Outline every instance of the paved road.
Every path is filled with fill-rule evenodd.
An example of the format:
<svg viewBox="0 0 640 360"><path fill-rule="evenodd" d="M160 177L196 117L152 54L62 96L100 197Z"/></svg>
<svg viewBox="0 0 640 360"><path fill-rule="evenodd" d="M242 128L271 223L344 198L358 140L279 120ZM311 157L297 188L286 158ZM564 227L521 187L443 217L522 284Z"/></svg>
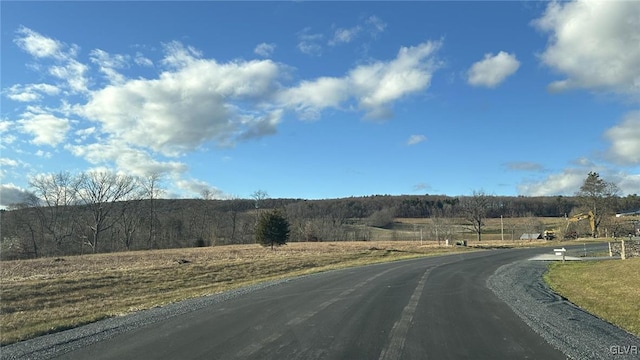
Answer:
<svg viewBox="0 0 640 360"><path fill-rule="evenodd" d="M566 359L563 354L549 345L486 287L486 279L500 266L547 250L498 250L413 260L324 273L294 280L246 294L214 305L147 325L62 355L66 359L370 359Z"/></svg>

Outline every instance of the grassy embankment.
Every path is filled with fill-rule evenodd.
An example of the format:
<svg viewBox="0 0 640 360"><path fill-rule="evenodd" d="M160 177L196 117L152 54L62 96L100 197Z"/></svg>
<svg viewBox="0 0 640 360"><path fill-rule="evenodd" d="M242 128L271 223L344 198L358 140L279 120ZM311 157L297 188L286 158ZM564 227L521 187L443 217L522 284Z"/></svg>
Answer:
<svg viewBox="0 0 640 360"><path fill-rule="evenodd" d="M472 250L468 248L442 247L431 245L420 246L419 242L345 242L341 243L291 243L274 251L255 245L243 245L74 256L15 261L0 262L0 344L7 344L45 334L63 330L99 320L186 299L220 292L259 282L346 267L425 256Z"/></svg>
<svg viewBox="0 0 640 360"><path fill-rule="evenodd" d="M640 258L632 258L624 260L588 261L578 262L556 263L551 265L544 278L551 288L585 310L622 328L640 337Z"/></svg>

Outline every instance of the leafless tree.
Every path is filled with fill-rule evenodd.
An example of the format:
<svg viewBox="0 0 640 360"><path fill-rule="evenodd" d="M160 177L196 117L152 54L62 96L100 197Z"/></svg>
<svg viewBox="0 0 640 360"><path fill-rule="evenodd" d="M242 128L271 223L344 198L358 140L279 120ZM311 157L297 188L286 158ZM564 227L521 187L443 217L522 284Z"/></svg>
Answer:
<svg viewBox="0 0 640 360"><path fill-rule="evenodd" d="M269 197L268 193L266 191L262 190L257 190L251 194L251 198L253 199L255 203L255 207L258 211L262 206L263 201Z"/></svg>
<svg viewBox="0 0 640 360"><path fill-rule="evenodd" d="M86 241L96 253L99 243L100 234L113 226L117 220L117 216L112 216L116 202L123 200L137 188L133 176L121 175L110 172L89 172L81 174L78 194L82 201L87 207L90 213L89 227L91 230L91 238Z"/></svg>
<svg viewBox="0 0 640 360"><path fill-rule="evenodd" d="M489 205L489 198L484 191L480 190L479 191L473 190L472 196L463 198L460 204L461 204L464 218L468 224L472 227L473 231L477 234L477 239L480 243L482 234L482 229Z"/></svg>
<svg viewBox="0 0 640 360"><path fill-rule="evenodd" d="M155 207L155 200L162 196L164 189L160 186L165 174L158 172L154 172L147 176L140 178L140 186L144 198L148 199L148 209L149 219L148 217L149 225L149 229L147 241L147 246L149 249L157 247L156 228L157 219Z"/></svg>
<svg viewBox="0 0 640 360"><path fill-rule="evenodd" d="M144 210L143 203L143 193L140 189L140 179L136 179L137 183L135 189L139 191L133 191L124 197L119 208L119 214L117 223L119 232L121 232L121 236L119 236L126 250L131 250L134 242L135 236L139 229L142 222Z"/></svg>
<svg viewBox="0 0 640 360"><path fill-rule="evenodd" d="M37 210L38 216L42 227L48 235L52 238L56 251L63 251L64 242L71 239L74 234L75 226L75 221L71 207L79 202L78 189L80 185L80 178L75 176L68 172L58 172L60 173L43 174L37 175L32 178L29 183L34 192L26 198L27 204Z"/></svg>

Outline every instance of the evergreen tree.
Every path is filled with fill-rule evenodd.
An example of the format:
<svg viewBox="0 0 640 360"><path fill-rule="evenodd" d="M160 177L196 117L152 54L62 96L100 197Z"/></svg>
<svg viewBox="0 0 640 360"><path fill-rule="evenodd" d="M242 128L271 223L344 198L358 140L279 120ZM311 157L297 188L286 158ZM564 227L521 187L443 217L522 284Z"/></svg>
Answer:
<svg viewBox="0 0 640 360"><path fill-rule="evenodd" d="M290 229L289 228L289 223L279 210L273 210L273 211L262 213L256 227L256 239L258 243L266 247L270 245L273 251L274 245L284 245L288 241Z"/></svg>

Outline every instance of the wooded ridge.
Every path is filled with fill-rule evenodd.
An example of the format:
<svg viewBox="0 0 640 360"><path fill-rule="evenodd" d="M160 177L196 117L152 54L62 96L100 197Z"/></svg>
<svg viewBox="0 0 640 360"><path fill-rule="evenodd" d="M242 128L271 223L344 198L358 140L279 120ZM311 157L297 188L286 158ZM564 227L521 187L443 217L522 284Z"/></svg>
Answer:
<svg viewBox="0 0 640 360"><path fill-rule="evenodd" d="M281 209L290 223L290 241L321 241L376 240L376 229L392 227L395 218L431 219L431 223L441 227L441 233L435 228L436 237L444 237L447 229L435 223L443 223L445 219L457 219L464 224L465 204L472 196L427 195L380 195L318 200L261 198L255 199L210 200L200 199L143 199L70 205L34 206L26 204L17 204L9 210L0 211L0 222L2 233L0 252L2 259L15 259L148 249L173 248L255 243L255 226L260 212L270 209ZM532 197L486 196L484 218L520 218L565 217L581 210L578 197ZM640 208L640 195L631 195L624 197L616 197L614 209L617 213ZM425 229L425 239L433 238L434 229ZM455 234L449 234L449 238L455 239ZM537 228L525 231L542 231Z"/></svg>

